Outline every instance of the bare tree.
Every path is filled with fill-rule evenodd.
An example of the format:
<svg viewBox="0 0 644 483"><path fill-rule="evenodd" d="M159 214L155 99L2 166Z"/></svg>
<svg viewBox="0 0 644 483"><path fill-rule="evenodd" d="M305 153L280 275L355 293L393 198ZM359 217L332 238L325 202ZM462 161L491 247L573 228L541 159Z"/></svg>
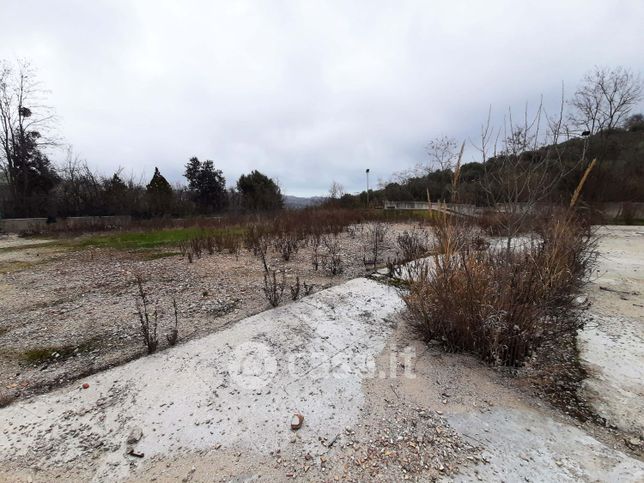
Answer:
<svg viewBox="0 0 644 483"><path fill-rule="evenodd" d="M534 213L539 203L546 201L559 181L583 162L583 158L572 166L565 164L562 149L559 145L563 130L563 101L563 91L559 111L551 117L544 110L542 100L534 112L530 113L527 103L521 121L515 118L509 109L501 128L495 128L491 124L491 111L481 131L480 144L473 143L483 157L484 173L481 184L489 205L496 208L499 231L505 236L508 252L512 246L512 241L526 226L527 221Z"/></svg>
<svg viewBox="0 0 644 483"><path fill-rule="evenodd" d="M43 104L44 91L36 78L35 72L26 61L18 61L16 68L6 61L0 61L0 167L8 184L14 204L24 203L28 195L36 186L44 189L43 184L49 189L54 173L48 159L41 153L41 149L56 143L50 135L54 118L52 109Z"/></svg>
<svg viewBox="0 0 644 483"><path fill-rule="evenodd" d="M345 194L345 190L343 186L338 182L334 180L333 180L331 185L329 189L329 197L333 200L337 200L341 198Z"/></svg>
<svg viewBox="0 0 644 483"><path fill-rule="evenodd" d="M453 168L459 153L457 140L447 136L442 136L434 139L429 142L426 149L429 159L429 167L431 170L431 166L438 166L442 170L449 170Z"/></svg>
<svg viewBox="0 0 644 483"><path fill-rule="evenodd" d="M580 86L569 103L571 110L569 117L573 126L590 134L594 134L601 130L608 130L619 127L642 98L642 82L640 76L623 67L608 68L604 67L596 67L585 75Z"/></svg>
<svg viewBox="0 0 644 483"><path fill-rule="evenodd" d="M100 206L102 199L102 186L100 177L91 171L86 161L81 159L78 155L74 154L72 147L70 146L67 151L66 159L59 169L62 179L57 189L57 197L58 207L61 213L65 215L72 215L77 216L87 214L99 214Z"/></svg>

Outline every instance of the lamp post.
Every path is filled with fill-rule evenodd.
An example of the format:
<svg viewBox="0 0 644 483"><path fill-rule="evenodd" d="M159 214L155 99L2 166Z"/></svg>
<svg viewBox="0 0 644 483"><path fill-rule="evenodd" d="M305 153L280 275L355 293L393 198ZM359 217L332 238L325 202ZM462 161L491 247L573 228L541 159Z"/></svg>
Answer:
<svg viewBox="0 0 644 483"><path fill-rule="evenodd" d="M366 184L367 188L366 192L367 198L367 209L369 206L369 174L370 170L368 167L366 170Z"/></svg>

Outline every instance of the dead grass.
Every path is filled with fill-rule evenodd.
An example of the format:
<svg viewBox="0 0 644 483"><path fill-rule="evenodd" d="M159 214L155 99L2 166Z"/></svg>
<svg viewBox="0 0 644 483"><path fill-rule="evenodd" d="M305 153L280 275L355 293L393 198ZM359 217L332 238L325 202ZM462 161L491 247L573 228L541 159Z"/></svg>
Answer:
<svg viewBox="0 0 644 483"><path fill-rule="evenodd" d="M518 366L545 341L555 340L563 334L576 332L580 326L579 320L575 315L573 300L576 292L583 283L594 261L594 239L588 227L571 211L565 211L541 223L537 235L526 245L519 248L495 250L480 249L476 232L469 227L447 220L436 226L435 233L437 244L436 253L411 282L408 294L404 296L410 319L427 339L440 341L447 350L473 352L490 364Z"/></svg>

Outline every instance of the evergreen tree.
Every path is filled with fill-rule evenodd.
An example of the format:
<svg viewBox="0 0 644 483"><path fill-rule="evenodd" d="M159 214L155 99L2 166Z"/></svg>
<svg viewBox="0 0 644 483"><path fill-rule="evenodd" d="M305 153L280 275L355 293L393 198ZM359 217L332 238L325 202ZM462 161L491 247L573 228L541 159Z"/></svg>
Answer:
<svg viewBox="0 0 644 483"><path fill-rule="evenodd" d="M146 191L148 199L150 214L157 216L167 214L169 213L173 197L173 192L172 188L168 182L160 173L157 167L155 167L155 172L150 182L146 187Z"/></svg>
<svg viewBox="0 0 644 483"><path fill-rule="evenodd" d="M237 188L241 196L241 201L242 207L248 210L257 211L277 210L283 208L283 198L279 187L274 180L255 170L249 174L241 176L237 183Z"/></svg>
<svg viewBox="0 0 644 483"><path fill-rule="evenodd" d="M227 204L227 200L225 184L225 179L221 170L215 169L212 161L208 160L200 162L197 157L192 157L187 164L184 175L188 181L189 188L192 193L192 199L198 206L201 212L208 212L222 210Z"/></svg>

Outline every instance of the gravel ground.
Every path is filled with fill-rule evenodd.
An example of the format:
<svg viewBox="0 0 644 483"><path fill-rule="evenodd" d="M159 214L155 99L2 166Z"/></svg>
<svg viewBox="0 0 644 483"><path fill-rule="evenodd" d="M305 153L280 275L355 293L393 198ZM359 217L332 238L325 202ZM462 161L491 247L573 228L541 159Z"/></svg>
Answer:
<svg viewBox="0 0 644 483"><path fill-rule="evenodd" d="M125 251L92 248L71 251L48 240L24 240L14 236L4 236L0 241L0 405L7 404L18 398L49 390L64 383L144 355L135 303L136 293L135 274L142 274L147 281L145 287L150 299L158 303L160 317L159 327L161 348L166 346L165 335L173 325L172 300L177 299L180 342L209 334L245 317L269 308L263 293L263 270L260 260L244 250L237 256L226 253L206 254L192 263L169 248L165 252ZM312 249L305 246L285 264L276 253L270 253L272 267L285 270L287 285L293 284L297 275L302 282L315 285L316 291L368 273L362 260L369 237L364 225L357 225L339 236L344 269L341 275L331 276L322 270L314 271L311 261ZM396 235L413 226L409 224L391 224L382 258L396 257ZM290 290L286 286L283 303L290 303Z"/></svg>
<svg viewBox="0 0 644 483"><path fill-rule="evenodd" d="M479 463L478 449L455 433L438 411L423 404L410 405L399 392L409 358L388 341L397 327L396 316L404 307L394 288L360 277L288 305L252 316L222 331L94 375L50 393L15 403L0 410L0 479L49 481L57 476L67 480L117 481L131 479L168 480L227 481L253 470L254 478L270 476L279 481L294 478L317 481L413 480L422 481L454 474L464 462ZM300 427L292 428L292 414L303 414ZM252 363L255 351L260 350L258 365ZM197 456L202 461L189 464Z"/></svg>
<svg viewBox="0 0 644 483"><path fill-rule="evenodd" d="M103 307L93 324L101 328L122 304L132 338L118 339L127 358L142 354L136 335L133 274L145 267L149 286L164 299L182 293L181 322L191 313L189 343L93 376L43 396L23 400L3 409L1 481L101 480L162 481L406 481L641 481L644 476L639 437L601 426L571 410L568 387L561 390L563 403L552 406L534 395L530 370L512 373L487 367L469 355L444 353L440 348L420 342L397 314L402 307L395 290L370 280L357 279L274 311L264 312L234 325L247 306L228 302L244 290L244 305L256 301L256 312L267 307L261 293L261 262L249 256L208 255L191 265L179 257L149 259L149 254L94 251L49 254L49 245L37 267L3 275L0 294L14 290L11 300L16 313L46 312L51 293L29 287L47 280L34 281L34 273L54 275L63 270L69 285L58 283L59 294L75 290L78 307L67 313L57 306L48 313L55 324L42 317L22 326L16 314L7 339L19 343L13 331L26 330L22 350L38 346L28 336L48 343L47 327L56 326L60 335L70 326L84 334L78 313L89 314L83 299L112 300L115 308ZM258 342L278 352L278 367L301 348L324 352L332 367L341 366L344 355L377 354L373 376L310 378L311 365L296 358L296 372L288 376L279 371L269 390L240 389L226 382L233 347L248 341ZM360 234L342 236L344 252L353 259L342 276L332 278L307 268L308 253L302 250L288 266L290 276L320 284L335 284L364 273ZM46 378L53 368L67 367L74 378L84 370L79 364L94 357L103 363L118 352L104 349L95 354L89 349L71 357L60 356L39 366L17 363L23 370ZM639 316L632 291L615 306L616 292L590 287L588 300L599 309L607 301L618 315ZM597 361L618 384L630 389L631 381L600 357ZM607 397L619 409L628 400L640 405L640 383L628 398ZM38 299L21 297L7 279L17 280ZM292 432L290 416L301 411L305 416L303 428ZM224 291L222 267L227 266L225 276L240 286L237 292ZM612 355L634 346L622 343L619 349L606 345ZM221 312L204 309L209 302L227 307ZM211 296L213 285L226 296ZM604 416L605 410L598 405L593 410ZM409 369L413 377L397 377ZM619 232L606 236L621 240ZM70 323L60 324L66 313ZM412 359L402 355L411 349ZM110 275L96 276L103 269Z"/></svg>

